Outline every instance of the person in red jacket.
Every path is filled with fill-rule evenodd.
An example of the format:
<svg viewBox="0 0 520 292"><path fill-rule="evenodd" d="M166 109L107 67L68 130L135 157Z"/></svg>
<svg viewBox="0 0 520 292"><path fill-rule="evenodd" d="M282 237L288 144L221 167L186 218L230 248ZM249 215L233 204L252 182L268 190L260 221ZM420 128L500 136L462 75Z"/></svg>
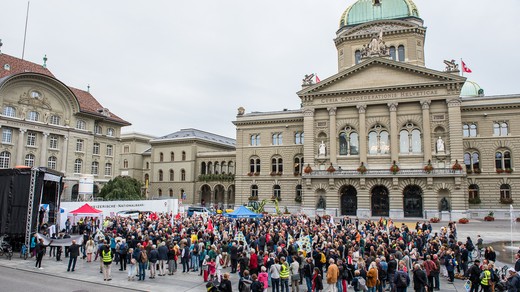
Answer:
<svg viewBox="0 0 520 292"><path fill-rule="evenodd" d="M255 249L251 249L251 251L249 263L249 268L250 274L258 274L258 257Z"/></svg>

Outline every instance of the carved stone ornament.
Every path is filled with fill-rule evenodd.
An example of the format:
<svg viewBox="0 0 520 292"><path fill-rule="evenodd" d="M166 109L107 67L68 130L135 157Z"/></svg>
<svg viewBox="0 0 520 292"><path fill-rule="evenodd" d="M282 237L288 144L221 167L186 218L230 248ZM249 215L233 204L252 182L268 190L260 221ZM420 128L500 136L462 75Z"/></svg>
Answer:
<svg viewBox="0 0 520 292"><path fill-rule="evenodd" d="M238 115L240 116L244 115L245 112L245 108L244 107L240 107L236 110L238 110Z"/></svg>
<svg viewBox="0 0 520 292"><path fill-rule="evenodd" d="M302 86L306 86L313 85L314 83L313 79L315 75L312 73L310 74L306 74L304 78L302 80Z"/></svg>
<svg viewBox="0 0 520 292"><path fill-rule="evenodd" d="M445 60L444 61L445 66L446 64L445 72L450 72L448 73L455 72L459 72L459 66L456 62L456 61L452 59L451 61Z"/></svg>
<svg viewBox="0 0 520 292"><path fill-rule="evenodd" d="M34 96L36 97L32 97L26 92L24 92L19 98L18 104L31 106L43 108L48 110L52 110L50 103L46 97L40 94L36 95Z"/></svg>
<svg viewBox="0 0 520 292"><path fill-rule="evenodd" d="M395 24L391 23L393 24L385 24L381 25L381 24L374 25L367 27L363 27L348 34L350 36L357 36L372 35L377 33L381 30L383 30L387 32L392 31L396 31L413 28L413 26L411 25L404 25L400 23L399 24L395 23Z"/></svg>
<svg viewBox="0 0 520 292"><path fill-rule="evenodd" d="M382 28L379 32L379 34L375 34L370 42L361 49L361 57L363 58L374 57L385 57L389 56L389 49L386 45L383 39L383 31Z"/></svg>

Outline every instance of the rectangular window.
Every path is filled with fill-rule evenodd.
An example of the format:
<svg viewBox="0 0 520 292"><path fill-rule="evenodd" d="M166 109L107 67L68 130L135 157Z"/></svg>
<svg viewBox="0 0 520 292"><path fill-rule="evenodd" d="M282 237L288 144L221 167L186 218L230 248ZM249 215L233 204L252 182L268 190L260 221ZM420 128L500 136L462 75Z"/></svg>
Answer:
<svg viewBox="0 0 520 292"><path fill-rule="evenodd" d="M2 143L12 143L12 129L8 128L3 128L2 131Z"/></svg>
<svg viewBox="0 0 520 292"><path fill-rule="evenodd" d="M27 137L27 144L25 145L30 146L36 146L36 133L32 132L28 132Z"/></svg>
<svg viewBox="0 0 520 292"><path fill-rule="evenodd" d="M106 155L109 156L113 156L113 146L111 145L107 145L106 150Z"/></svg>
<svg viewBox="0 0 520 292"><path fill-rule="evenodd" d="M51 135L49 138L49 148L52 149L58 149L58 137L54 135Z"/></svg>
<svg viewBox="0 0 520 292"><path fill-rule="evenodd" d="M93 146L93 154L98 155L99 155L100 151L100 144L98 143L94 143Z"/></svg>
<svg viewBox="0 0 520 292"><path fill-rule="evenodd" d="M77 139L76 144L76 151L79 152L83 152L84 140L80 139Z"/></svg>

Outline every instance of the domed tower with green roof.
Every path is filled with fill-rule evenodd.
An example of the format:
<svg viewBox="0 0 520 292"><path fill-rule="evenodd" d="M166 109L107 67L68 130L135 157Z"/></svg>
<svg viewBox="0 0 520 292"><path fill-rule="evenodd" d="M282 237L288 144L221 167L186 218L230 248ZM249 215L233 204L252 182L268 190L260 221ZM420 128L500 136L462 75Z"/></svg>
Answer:
<svg viewBox="0 0 520 292"><path fill-rule="evenodd" d="M374 57L374 54L365 53L372 42L377 42L386 49L376 56L390 58L396 61L405 62L421 66L425 66L424 53L424 45L426 30L420 17L418 8L412 0L358 0L345 10L341 17L335 41L338 52L338 67L340 71L358 64L368 57Z"/></svg>

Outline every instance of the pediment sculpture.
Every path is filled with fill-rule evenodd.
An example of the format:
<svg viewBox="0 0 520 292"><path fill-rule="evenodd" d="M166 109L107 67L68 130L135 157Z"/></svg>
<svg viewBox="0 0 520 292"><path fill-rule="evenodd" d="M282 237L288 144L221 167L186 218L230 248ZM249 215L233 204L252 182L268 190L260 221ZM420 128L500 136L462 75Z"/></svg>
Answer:
<svg viewBox="0 0 520 292"><path fill-rule="evenodd" d="M374 57L389 56L389 49L386 45L383 39L383 30L381 29L379 33L379 34L374 35L371 41L366 45L364 45L362 50L361 51L361 57L363 58L370 57Z"/></svg>

